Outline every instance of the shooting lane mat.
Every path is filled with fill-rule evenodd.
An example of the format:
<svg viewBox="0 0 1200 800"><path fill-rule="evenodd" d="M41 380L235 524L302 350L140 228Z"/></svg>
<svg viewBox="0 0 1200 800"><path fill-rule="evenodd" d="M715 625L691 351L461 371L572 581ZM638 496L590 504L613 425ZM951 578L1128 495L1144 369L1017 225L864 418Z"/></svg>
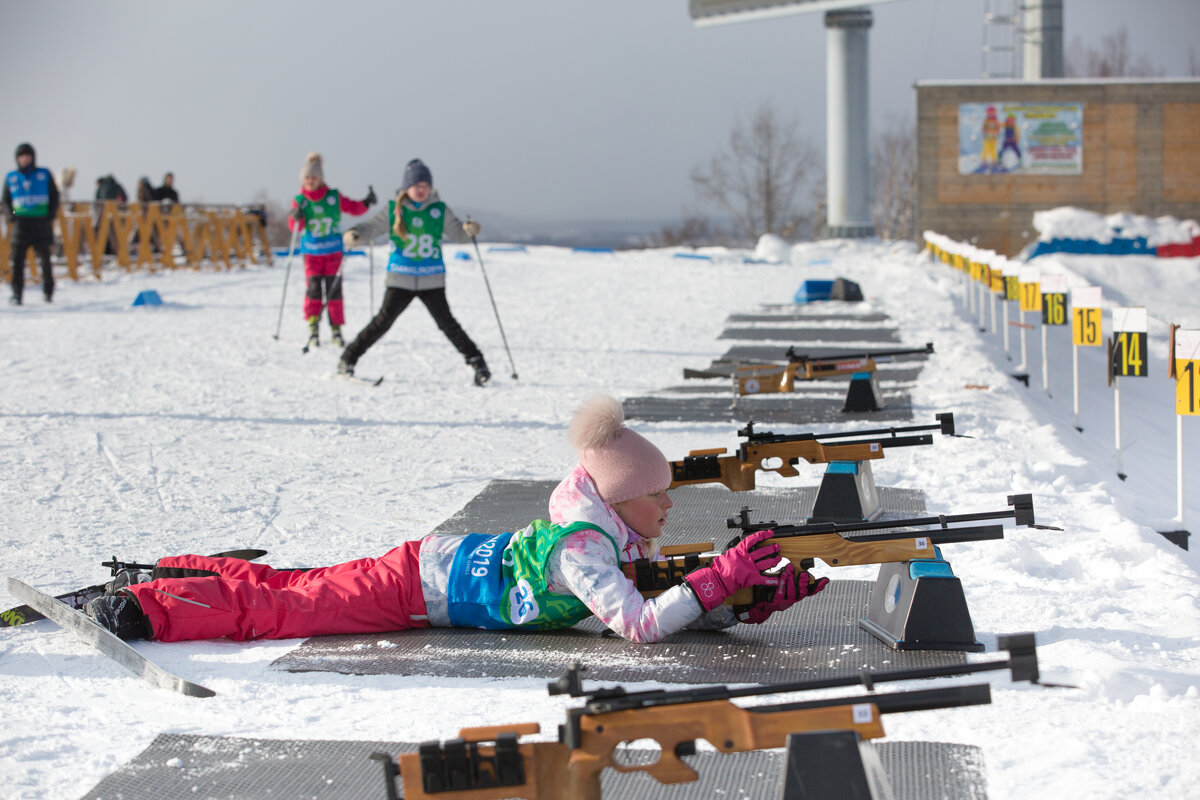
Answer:
<svg viewBox="0 0 1200 800"><path fill-rule="evenodd" d="M837 570L819 565L814 572L834 578L827 590L761 625L738 625L725 631L681 631L656 644L637 644L612 635L593 617L567 630L547 632L439 628L379 634L336 635L310 638L272 663L272 667L293 672L320 671L348 674L408 674L452 677L558 677L571 659L584 663L591 681L659 681L699 684L764 683L855 674L865 666L881 670L965 663L965 653L947 651L896 651L880 642L857 625L866 610L872 581L838 579ZM713 541L722 546L732 536L724 521L748 505L755 521L797 522L807 517L815 500L816 487L731 492L722 486L684 486L672 491L675 502L662 540L664 544ZM436 529L439 534L517 530L544 515L555 481L495 481ZM922 492L878 486L884 517L897 518L925 512Z"/></svg>
<svg viewBox="0 0 1200 800"><path fill-rule="evenodd" d="M719 335L719 339L774 341L781 342L784 351L790 346L796 346L799 352L806 352L805 347L812 342L856 342L865 344L863 349L879 349L879 343L900 343L898 330L891 328L805 327L780 327L754 326L727 328Z"/></svg>
<svg viewBox="0 0 1200 800"><path fill-rule="evenodd" d="M417 751L417 743L360 741L279 740L160 734L136 757L96 785L82 800L263 800L274 797L283 800L383 800L385 796L383 768L368 756L375 751L395 755ZM757 751L725 755L706 751L683 759L701 775L696 782L664 786L645 773L620 773L610 769L601 773L602 796L608 800L692 800L703 797L721 797L727 800L776 798L782 779L785 754L781 751ZM975 746L927 742L879 742L873 744L898 800L987 800L983 752ZM639 754L654 751L633 751L628 760L635 763Z"/></svg>
<svg viewBox="0 0 1200 800"><path fill-rule="evenodd" d="M735 397L729 380L736 365L783 364L787 347L793 345L800 354L829 359L884 349L903 349L897 329L877 326L889 318L878 311L855 314L814 310L808 313L793 305L783 312L754 312L729 315L719 338L755 342L774 340L777 345L749 344L732 346L705 369L684 368L684 379L715 379L696 386L668 387L650 395L627 398L622 404L627 418L647 421L716 422L743 422L751 420L768 424L816 424L867 421L894 422L912 420L911 397L902 389L916 380L927 355L898 356L879 365L876 376L884 407L876 412L842 412L849 375L812 381L797 381L793 393ZM781 321L811 323L805 327L780 326ZM831 324L814 327L811 322Z"/></svg>
<svg viewBox="0 0 1200 800"><path fill-rule="evenodd" d="M713 387L711 395L698 396L693 394L669 395L665 391L657 395L627 398L622 404L626 419L653 422L683 422L744 423L750 421L767 424L799 424L803 425L870 422L906 422L913 419L911 397L908 393L891 390L884 384L880 385L884 408L870 412L842 412L845 399L844 383L818 388L823 390L820 396L808 393L750 395L738 398L737 406L731 408L732 393L727 380L719 388Z"/></svg>

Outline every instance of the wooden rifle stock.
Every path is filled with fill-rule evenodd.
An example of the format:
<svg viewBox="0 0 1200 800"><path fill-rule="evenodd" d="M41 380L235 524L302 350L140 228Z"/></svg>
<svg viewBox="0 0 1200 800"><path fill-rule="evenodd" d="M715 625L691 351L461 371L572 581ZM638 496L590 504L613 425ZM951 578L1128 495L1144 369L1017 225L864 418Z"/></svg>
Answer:
<svg viewBox="0 0 1200 800"><path fill-rule="evenodd" d="M764 364L749 365L737 367L733 377L738 395L793 392L795 380L814 380L861 372L874 373L877 369L877 363L890 361L895 356L933 353L933 343L928 343L922 348L887 350L823 357L814 357L796 353L795 347L789 347L785 354L789 362L783 366Z"/></svg>
<svg viewBox="0 0 1200 800"><path fill-rule="evenodd" d="M854 730L864 739L883 737L882 714L987 704L992 701L988 683L877 694L876 684L1007 669L1015 681L1039 682L1035 637L1027 633L997 637L997 647L1010 653L1006 660L878 672L867 670L851 675L750 687L707 686L692 689L629 691L621 687L584 691L581 665L573 661L562 676L548 685L548 692L586 698L584 706L567 710L567 722L558 728L558 742L519 742L519 737L539 733L538 723L460 729L457 740L421 743L418 752L399 755L398 765L384 752L370 756L384 763L388 800L396 800L395 779L401 777L406 800L499 800L518 796L530 800L600 800L600 774L606 766L621 772L646 772L664 784L694 781L699 775L680 758L696 753L695 740L704 739L724 754L785 746L788 734L821 730ZM743 707L733 704L735 698L785 694L858 685L865 687L870 694ZM625 763L616 755L621 744L652 739L660 748L657 759L643 763Z"/></svg>
<svg viewBox="0 0 1200 800"><path fill-rule="evenodd" d="M932 434L901 436L896 434L935 430L948 435L955 435L953 413L937 413L937 424L840 433L776 435L771 433L755 433L752 420L737 433L745 440L739 445L736 455L727 455L724 448L693 450L683 459L671 462L672 480L669 490L685 485L720 483L733 491L745 491L755 489L755 471L773 471L784 477L797 477L796 464L802 459L812 464L830 463L836 461L861 461L884 458L886 448L933 444ZM855 441L825 442L820 440L859 436Z"/></svg>

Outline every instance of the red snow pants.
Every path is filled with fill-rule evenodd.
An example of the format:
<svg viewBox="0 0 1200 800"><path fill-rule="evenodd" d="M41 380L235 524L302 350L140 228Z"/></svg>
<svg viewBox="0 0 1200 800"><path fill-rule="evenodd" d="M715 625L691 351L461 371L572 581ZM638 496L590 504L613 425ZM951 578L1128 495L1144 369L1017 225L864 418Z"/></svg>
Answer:
<svg viewBox="0 0 1200 800"><path fill-rule="evenodd" d="M304 255L307 284L304 305L304 315L306 319L321 315L323 304L327 304L329 311L329 321L331 325L340 326L344 324L342 281L338 271L344 255L339 252L321 255Z"/></svg>
<svg viewBox="0 0 1200 800"><path fill-rule="evenodd" d="M236 640L295 638L329 634L385 632L429 626L419 579L419 540L403 544L380 557L361 559L334 566L307 570L279 570L237 559L188 555L163 558L158 566L207 570L217 573L209 577L164 578L128 587L150 620L156 641L179 641L226 637Z"/></svg>

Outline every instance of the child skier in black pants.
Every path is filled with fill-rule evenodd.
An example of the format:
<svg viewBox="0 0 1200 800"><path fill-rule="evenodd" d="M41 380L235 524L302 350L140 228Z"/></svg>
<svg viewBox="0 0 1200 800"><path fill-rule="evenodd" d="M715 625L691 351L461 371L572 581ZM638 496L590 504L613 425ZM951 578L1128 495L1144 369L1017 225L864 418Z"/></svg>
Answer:
<svg viewBox="0 0 1200 800"><path fill-rule="evenodd" d="M344 236L346 246L354 247L364 238L370 240L387 230L392 244L387 270L386 292L379 312L344 350L338 364L338 372L352 375L356 363L369 348L384 335L414 298L422 301L440 329L474 369L476 385L483 386L491 376L482 354L451 313L445 294L445 269L441 246L443 237L448 234L458 241L474 238L481 228L475 221L461 222L433 190L431 171L420 159L413 159L406 166L403 184L394 201L389 202L386 216L382 213L362 225L349 229Z"/></svg>

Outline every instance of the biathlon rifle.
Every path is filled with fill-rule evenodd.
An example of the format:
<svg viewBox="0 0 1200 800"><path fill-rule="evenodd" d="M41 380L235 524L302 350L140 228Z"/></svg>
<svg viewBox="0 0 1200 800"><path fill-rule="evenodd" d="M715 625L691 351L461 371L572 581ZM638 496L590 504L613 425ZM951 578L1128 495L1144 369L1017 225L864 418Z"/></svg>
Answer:
<svg viewBox="0 0 1200 800"><path fill-rule="evenodd" d="M693 450L683 459L671 462L672 482L669 488L692 484L721 483L736 492L755 489L756 471L773 471L784 477L795 477L800 474L794 467L802 459L814 464L836 461L858 461L883 458L885 448L903 447L933 444L933 434L916 434L920 431L940 431L943 435L956 436L952 412L936 413L937 424L818 434L814 433L780 434L755 432L753 420L737 432L744 439L734 455L727 455L724 448Z"/></svg>
<svg viewBox="0 0 1200 800"><path fill-rule="evenodd" d="M958 524L1012 518L1016 525L1045 530L1062 530L1056 527L1036 524L1031 494L1017 494L1006 498L1013 510L909 518L896 520L852 522L821 522L784 526L774 521L754 523L749 520L750 508L743 507L738 516L727 519L727 527L740 531L725 547L730 549L751 533L772 529L775 535L770 541L779 545L781 555L797 565L796 578L808 574L818 559L831 567L892 563L938 558L937 545L1003 539L1003 524L971 525ZM644 596L653 597L680 583L686 574L709 563L714 556L701 554L712 549L710 543L664 546L658 559L637 559L621 568ZM725 601L739 613L756 603L770 600L774 593L774 587L758 586L737 591ZM816 581L808 575L808 588L812 588ZM851 537L843 534L874 531ZM929 530L911 530L931 526Z"/></svg>
<svg viewBox="0 0 1200 800"><path fill-rule="evenodd" d="M600 800L600 774L606 766L621 772L646 772L663 784L693 782L700 776L680 758L696 753L695 740L705 739L723 754L784 747L789 734L809 731L852 730L866 740L884 736L882 714L990 704L990 684L982 683L876 694L875 686L884 682L944 677L1008 669L1013 681L1040 682L1034 634L998 635L998 648L1008 652L1006 659L884 672L865 670L855 675L742 688L714 686L683 690L626 691L623 687L583 690L581 666L573 661L563 676L548 685L550 695L564 694L586 700L583 706L570 709L555 742L521 742L518 738L539 733L538 722L461 729L456 740L421 743L418 752L399 755L398 764L386 753L370 755L384 765L388 800L397 800L396 779L401 780L406 800L491 800L518 797L540 800ZM784 694L862 685L869 694L742 707L730 702L736 698ZM647 763L623 763L616 755L622 742L652 739L660 746L659 758Z"/></svg>
<svg viewBox="0 0 1200 800"><path fill-rule="evenodd" d="M764 364L737 366L733 375L736 394L741 395L768 393L793 392L795 380L815 380L862 372L875 372L877 364L889 362L896 356L924 354L933 354L934 347L931 341L921 348L872 351L832 356L813 356L797 353L794 346L789 347L785 354L788 363L784 366Z"/></svg>

